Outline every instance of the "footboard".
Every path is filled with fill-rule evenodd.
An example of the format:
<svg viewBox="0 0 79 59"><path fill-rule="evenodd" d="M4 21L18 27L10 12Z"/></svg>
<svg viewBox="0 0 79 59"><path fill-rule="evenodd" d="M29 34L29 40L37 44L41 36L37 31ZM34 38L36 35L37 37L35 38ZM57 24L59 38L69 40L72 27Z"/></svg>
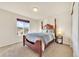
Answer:
<svg viewBox="0 0 79 59"><path fill-rule="evenodd" d="M23 37L23 46L27 45L27 46L33 50L34 52L38 53L41 58L42 55L42 41L41 40L37 40L35 43L28 40L24 34Z"/></svg>

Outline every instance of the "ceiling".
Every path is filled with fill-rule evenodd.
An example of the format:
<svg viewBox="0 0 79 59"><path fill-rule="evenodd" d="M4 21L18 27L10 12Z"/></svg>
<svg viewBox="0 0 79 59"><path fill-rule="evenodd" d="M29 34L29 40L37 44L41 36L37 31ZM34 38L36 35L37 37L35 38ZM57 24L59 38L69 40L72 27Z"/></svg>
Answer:
<svg viewBox="0 0 79 59"><path fill-rule="evenodd" d="M4 9L9 11L12 12L22 15L28 17L35 19L48 18L56 17L56 15L59 15L63 13L71 13L72 6L72 2L0 2L0 9ZM38 8L38 12L33 12L32 8L34 7L37 7Z"/></svg>

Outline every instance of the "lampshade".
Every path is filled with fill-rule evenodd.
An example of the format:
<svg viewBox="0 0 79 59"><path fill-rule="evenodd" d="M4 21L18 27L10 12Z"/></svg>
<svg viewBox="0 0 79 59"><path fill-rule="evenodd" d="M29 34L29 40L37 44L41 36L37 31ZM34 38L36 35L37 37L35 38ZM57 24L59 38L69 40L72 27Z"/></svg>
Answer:
<svg viewBox="0 0 79 59"><path fill-rule="evenodd" d="M61 37L64 33L62 29L57 29L57 35L61 35Z"/></svg>

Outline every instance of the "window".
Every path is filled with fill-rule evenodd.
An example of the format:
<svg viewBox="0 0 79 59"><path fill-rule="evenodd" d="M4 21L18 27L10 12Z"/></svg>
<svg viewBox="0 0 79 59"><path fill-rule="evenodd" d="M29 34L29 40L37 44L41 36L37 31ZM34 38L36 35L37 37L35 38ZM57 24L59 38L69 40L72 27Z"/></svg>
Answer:
<svg viewBox="0 0 79 59"><path fill-rule="evenodd" d="M17 33L20 37L21 36L24 34L28 33L30 26L30 22L28 20L18 19L17 20Z"/></svg>

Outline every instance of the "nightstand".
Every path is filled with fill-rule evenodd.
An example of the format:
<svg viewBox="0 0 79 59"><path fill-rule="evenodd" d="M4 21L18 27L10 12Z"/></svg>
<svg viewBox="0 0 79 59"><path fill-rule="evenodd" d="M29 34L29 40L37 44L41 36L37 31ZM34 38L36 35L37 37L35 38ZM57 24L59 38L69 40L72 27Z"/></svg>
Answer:
<svg viewBox="0 0 79 59"><path fill-rule="evenodd" d="M56 37L56 42L60 44L63 44L63 36L60 35Z"/></svg>

